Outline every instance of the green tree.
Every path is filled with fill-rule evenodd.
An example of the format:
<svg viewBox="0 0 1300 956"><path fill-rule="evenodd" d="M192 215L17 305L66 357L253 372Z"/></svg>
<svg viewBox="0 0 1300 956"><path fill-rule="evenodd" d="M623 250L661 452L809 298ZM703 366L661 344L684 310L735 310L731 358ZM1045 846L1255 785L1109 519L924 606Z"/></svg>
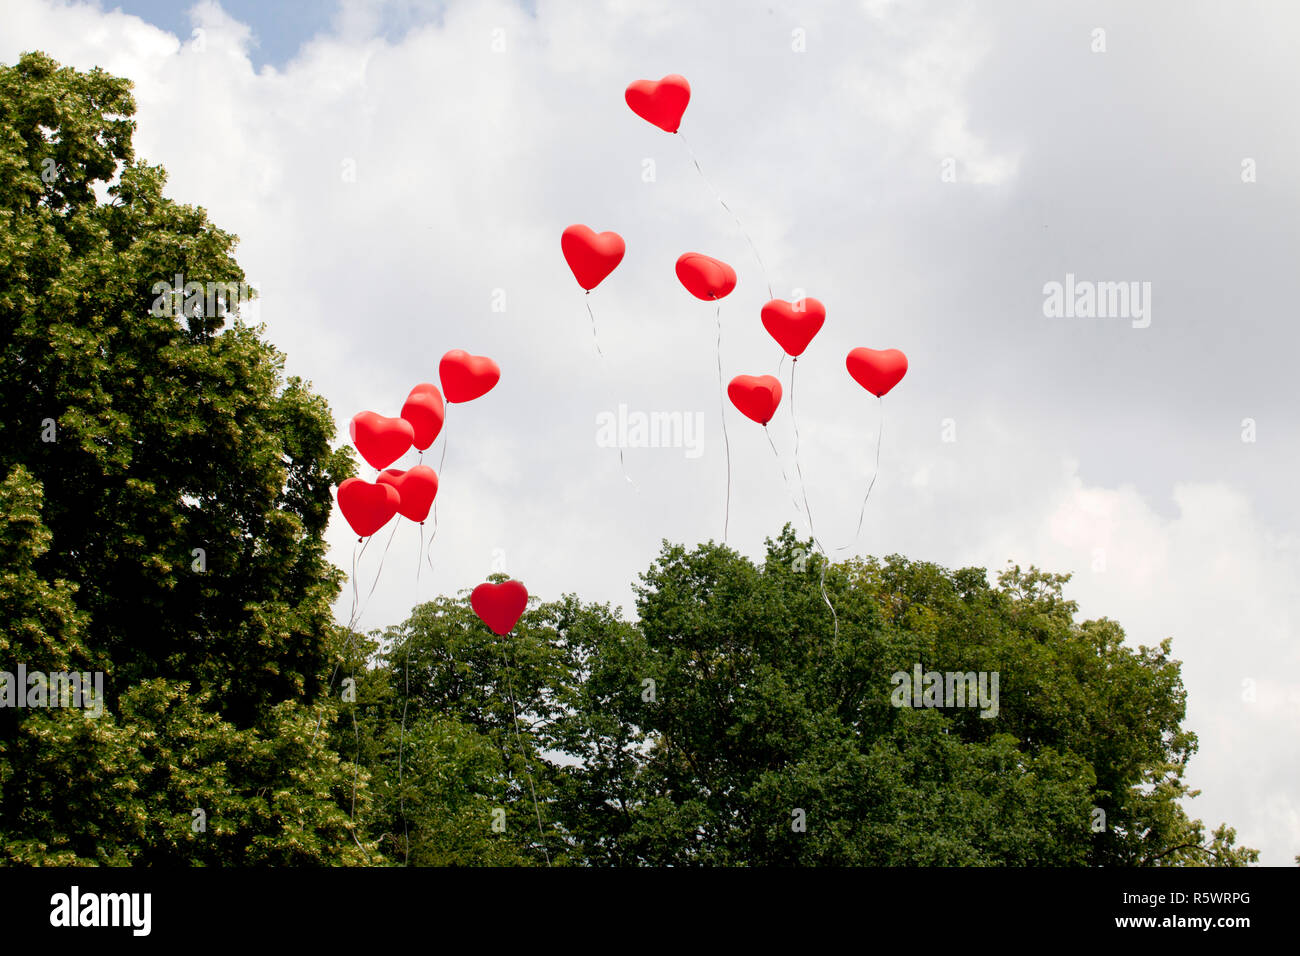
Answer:
<svg viewBox="0 0 1300 956"><path fill-rule="evenodd" d="M925 562L857 560L827 568L825 584L839 617L838 635L822 597L820 563L787 526L760 565L711 542L692 551L667 544L638 587L639 624L631 629L587 611L588 627L568 630L584 646L559 737L574 760L563 768L557 806L589 862L724 865L1241 865L1257 860L1257 851L1234 847L1235 833L1221 826L1210 837L1179 805L1190 793L1180 780L1196 737L1181 728L1185 694L1167 642L1159 649L1125 647L1119 626L1108 620L1075 623L1075 606L1061 595L1068 576L1011 568L991 587L984 569L945 570ZM1000 673L1000 709L995 718L981 717L977 708L919 709L893 706L891 675L918 663L926 670ZM1105 829L1095 831L1096 807L1105 812Z"/></svg>
<svg viewBox="0 0 1300 956"><path fill-rule="evenodd" d="M971 865L1066 866L1243 865L1258 859L1225 825L1211 833L1184 813L1182 774L1196 738L1182 728L1184 693L1170 648L1129 648L1112 620L1075 622L1075 606L1062 595L1068 576L1010 567L992 587L984 568L946 569L900 558L850 561L827 568L825 582L839 618L838 633L821 593L821 565L787 526L759 565L713 542L689 550L668 543L640 581L636 623L571 595L530 609L510 636L497 638L474 617L464 596L422 604L402 626L385 631L375 667L364 671L363 729L354 742L341 724L335 746L364 765L377 783L371 827L382 833L387 854L414 863L501 864L540 861L528 777L536 792L547 854L554 863L589 865ZM999 712L986 718L974 707L926 709L894 706L892 674L924 670L999 672ZM486 813L497 805L527 824L504 835L489 834ZM511 733L517 712L523 733Z"/></svg>
<svg viewBox="0 0 1300 956"><path fill-rule="evenodd" d="M551 728L560 710L555 690L570 683L563 652L556 644L543 607L526 613L509 636L496 636L474 615L464 594L458 599L441 598L416 607L407 621L384 632L374 646L382 649L379 666L364 672L358 684L358 698L365 728L354 758L369 770L374 786L373 829L381 833L383 849L390 859L415 865L531 865L566 862L566 844L556 826L551 800L556 770L543 756L553 743ZM352 754L354 742L345 726L339 726L335 743L341 753Z"/></svg>
<svg viewBox="0 0 1300 956"><path fill-rule="evenodd" d="M306 382L283 376L283 357L238 317L244 274L232 256L236 238L212 225L202 209L177 204L163 196L164 172L133 156L130 82L96 70L82 74L34 52L0 71L0 480L4 480L5 534L12 539L0 559L7 612L3 662L55 669L71 664L105 671L107 714L97 720L70 712L0 711L0 853L25 861L143 862L356 861L372 855L351 828L352 771L340 764L319 724L333 720L340 702L319 699L345 643L332 621L331 604L343 576L325 561L323 534L332 506L332 487L354 469L349 452L331 449L332 415ZM204 295L166 293L178 275ZM207 812L207 831L192 833L193 809Z"/></svg>

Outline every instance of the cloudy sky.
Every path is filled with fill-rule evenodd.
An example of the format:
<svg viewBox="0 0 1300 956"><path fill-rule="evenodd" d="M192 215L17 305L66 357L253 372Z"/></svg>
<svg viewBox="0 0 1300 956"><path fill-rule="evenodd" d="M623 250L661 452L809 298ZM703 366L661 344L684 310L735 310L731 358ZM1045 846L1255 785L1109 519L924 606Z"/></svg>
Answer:
<svg viewBox="0 0 1300 956"><path fill-rule="evenodd" d="M781 352L758 323L769 280L781 299L802 290L826 303L828 323L799 363L800 458L814 520L827 547L850 545L884 413L881 469L855 550L999 570L1009 561L1075 573L1068 590L1086 616L1118 619L1134 645L1173 637L1189 694L1187 724L1202 740L1187 779L1204 792L1188 809L1212 825L1227 819L1268 864L1287 865L1300 848L1300 569L1295 467L1300 129L1292 118L1300 72L1292 50L1300 9L1289 3L806 3L510 2L170 3L74 4L4 0L0 62L37 48L77 68L100 66L136 81L139 154L169 170L169 193L241 237L237 257L262 295L258 315L289 366L329 399L344 442L353 412L396 414L411 384L436 380L438 357L453 347L496 358L504 377L486 398L450 409L433 563L416 582L418 529L399 526L361 626L396 624L416 601L469 587L504 568L545 600L569 592L631 608L631 585L665 539L690 544L722 536L726 490L712 306L689 297L672 274L679 253L698 250L735 265L740 285L722 304L724 374L775 374ZM755 557L786 520L807 531L792 502L792 427L787 403L771 426L779 463L758 426L729 410L732 480L728 543ZM622 266L590 296L604 358L597 354L582 294L559 254L559 232L572 222L620 232L629 248ZM597 417L625 405L630 413L679 413L704 425L700 448L625 448L624 457L597 442ZM1145 316L1046 315L1044 286L1068 278L1149 288ZM694 91L681 128L708 179L696 172L683 141L634 117L622 100L629 81L683 73ZM855 346L904 349L911 371L880 406L845 374L844 355ZM349 566L355 539L339 518L329 532L336 564ZM361 589L369 589L387 530L363 557ZM767 277L714 190L735 210L766 266Z"/></svg>

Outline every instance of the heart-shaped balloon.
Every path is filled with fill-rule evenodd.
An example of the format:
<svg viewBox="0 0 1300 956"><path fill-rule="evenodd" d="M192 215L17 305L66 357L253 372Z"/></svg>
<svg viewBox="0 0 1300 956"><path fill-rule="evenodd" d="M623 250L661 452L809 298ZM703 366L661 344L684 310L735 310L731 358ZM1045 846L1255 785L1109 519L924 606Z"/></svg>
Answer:
<svg viewBox="0 0 1300 956"><path fill-rule="evenodd" d="M496 634L505 635L511 631L527 607L528 593L524 585L516 580L509 580L498 584L484 583L479 585L471 592L471 606L480 619Z"/></svg>
<svg viewBox="0 0 1300 956"><path fill-rule="evenodd" d="M778 379L770 375L757 376L737 375L728 385L727 394L734 405L747 417L765 426L775 414L782 396L782 388Z"/></svg>
<svg viewBox="0 0 1300 956"><path fill-rule="evenodd" d="M362 538L368 537L380 529L397 513L401 500L398 490L389 484L370 483L358 478L349 478L342 482L337 489L337 500L341 511L351 527Z"/></svg>
<svg viewBox="0 0 1300 956"><path fill-rule="evenodd" d="M823 325L826 317L825 307L818 299L804 298L793 303L775 298L764 305L761 311L761 320L764 327L786 353L794 357L800 356Z"/></svg>
<svg viewBox="0 0 1300 956"><path fill-rule="evenodd" d="M616 233L609 231L597 234L586 225L576 224L568 227L562 232L561 241L562 253L580 286L588 291L594 288L618 266L625 254L625 241Z"/></svg>
<svg viewBox="0 0 1300 956"><path fill-rule="evenodd" d="M417 465L408 470L385 470L378 475L377 482L396 488L400 498L398 513L409 520L422 523L426 520L438 490L438 476L432 468L424 465Z"/></svg>
<svg viewBox="0 0 1300 956"><path fill-rule="evenodd" d="M445 354L440 361L439 374L447 403L459 403L468 402L484 395L496 385L500 377L500 369L494 361L484 356L474 356L462 350L452 350Z"/></svg>
<svg viewBox="0 0 1300 956"><path fill-rule="evenodd" d="M735 288L737 279L734 269L722 261L697 253L686 253L679 257L676 264L676 273L679 280L690 293L700 299L708 301L723 298Z"/></svg>
<svg viewBox="0 0 1300 956"><path fill-rule="evenodd" d="M412 445L419 451L425 451L433 444L441 430L445 419L445 410L442 396L437 386L427 383L420 383L412 389L401 411L401 417L412 425L414 433Z"/></svg>
<svg viewBox="0 0 1300 956"><path fill-rule="evenodd" d="M894 387L907 373L908 363L905 354L897 349L877 350L866 348L855 348L847 355L846 364L849 373L858 384L878 397L882 397Z"/></svg>
<svg viewBox="0 0 1300 956"><path fill-rule="evenodd" d="M370 411L363 411L354 416L350 424L350 435L353 443L363 458L374 468L382 469L393 463L410 448L415 436L412 424L402 418L389 418Z"/></svg>
<svg viewBox="0 0 1300 956"><path fill-rule="evenodd" d="M683 76L672 74L658 81L638 80L630 84L625 91L625 100L635 114L667 132L676 133L690 98L690 85Z"/></svg>

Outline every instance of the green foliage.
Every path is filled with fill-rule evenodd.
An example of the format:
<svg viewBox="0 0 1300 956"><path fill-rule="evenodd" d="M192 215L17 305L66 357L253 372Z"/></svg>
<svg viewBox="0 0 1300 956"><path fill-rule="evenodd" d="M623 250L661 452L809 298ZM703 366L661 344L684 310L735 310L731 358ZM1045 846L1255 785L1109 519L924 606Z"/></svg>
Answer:
<svg viewBox="0 0 1300 956"><path fill-rule="evenodd" d="M534 812L527 787L502 787L502 767L513 759L509 701L517 704L527 769L534 779L547 850L554 862L584 865L990 865L1044 866L1243 865L1258 859L1224 826L1210 836L1182 810L1182 774L1196 738L1181 728L1185 694L1167 641L1158 649L1126 647L1120 626L1109 620L1078 622L1062 591L1069 577L1010 567L992 587L983 568L952 571L903 559L852 561L826 569L826 586L839 616L838 635L821 593L821 564L787 526L760 566L713 542L690 551L668 543L640 582L635 625L573 596L532 609L508 638L497 638L472 616L465 599L431 601L383 637L390 649L365 677L377 692L366 732L357 754L381 784L375 825L410 842L410 862L497 863L490 842L535 854L534 830L489 837L483 810L497 799L510 809L512 824ZM975 708L895 708L891 675L918 663L926 670L999 672L999 713L987 719ZM406 767L405 810L394 796L393 725L404 710L408 746L428 719L439 729L425 745L442 753L424 771Z"/></svg>
<svg viewBox="0 0 1300 956"><path fill-rule="evenodd" d="M154 285L174 280L237 285L245 279L232 254L236 238L209 224L205 212L164 198L164 171L137 161L131 147L134 108L128 80L63 68L38 52L0 69L0 549L0 660L6 669L103 671L107 712L97 719L79 711L0 710L0 858L29 863L136 863L357 862L374 854L351 829L352 774L316 726L335 715L338 705L315 701L327 682L335 633L330 607L342 576L324 560L323 534L332 506L331 486L352 472L351 456L330 447L334 426L328 407L303 381L283 378L283 357L238 319L237 296L185 302L174 315ZM191 831L195 808L207 812L207 832Z"/></svg>
<svg viewBox="0 0 1300 956"><path fill-rule="evenodd" d="M551 723L560 712L551 690L566 680L562 654L549 640L550 632L534 623L537 611L526 615L508 638L499 638L483 625L465 602L442 598L417 607L405 624L385 631L380 665L370 670L357 672L358 710L365 735L359 744L349 726L336 729L335 746L365 763L374 782L373 832L383 833L382 846L389 858L415 865L529 865L563 861L554 855L564 849L552 834L544 845L539 836L539 810L543 832L551 829L552 815L548 807L555 771L540 755L549 742L536 728ZM505 815L494 821L494 810Z"/></svg>

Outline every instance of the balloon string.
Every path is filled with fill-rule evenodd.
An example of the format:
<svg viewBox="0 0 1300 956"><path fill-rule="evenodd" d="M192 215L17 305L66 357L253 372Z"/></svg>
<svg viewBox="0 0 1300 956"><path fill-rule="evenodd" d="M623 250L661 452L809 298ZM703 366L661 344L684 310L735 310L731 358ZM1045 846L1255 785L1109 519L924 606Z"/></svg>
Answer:
<svg viewBox="0 0 1300 956"><path fill-rule="evenodd" d="M503 644L501 651L505 668L509 697L511 704L512 717L519 753L524 762L525 772L528 780L537 822L539 834L539 843L546 859L547 867L552 866L545 843L545 836L542 824L531 768L523 746L519 726L515 695L511 675L511 671Z"/></svg>
<svg viewBox="0 0 1300 956"><path fill-rule="evenodd" d="M792 358L792 367L790 381L790 406L795 438L794 458L806 515L813 540L823 557L820 574L820 588L823 599L832 613L834 624L834 635L838 639L838 616L826 590L825 581L826 570L829 560L827 553L816 534L806 492L806 485L802 471L799 456L800 438L795 411L795 371L797 367L797 358Z"/></svg>
<svg viewBox="0 0 1300 956"><path fill-rule="evenodd" d="M880 411L874 472L861 506L859 520L854 540L849 544L836 549L838 551L843 551L855 545L860 537L866 505L879 473L881 447L883 436L883 397L878 396Z"/></svg>
<svg viewBox="0 0 1300 956"><path fill-rule="evenodd" d="M357 586L357 570L358 554L356 542L354 544L352 558L352 572L351 576L352 594L352 601L350 609L348 630L351 631L352 623L356 618L356 612L359 599L359 594ZM362 545L362 554L368 543L368 538Z"/></svg>
<svg viewBox="0 0 1300 956"><path fill-rule="evenodd" d="M596 323L589 299L584 297L591 321L593 339L598 355L603 359L603 352L600 346L597 334ZM627 472L622 445L618 445L621 471L626 481L639 491L636 484ZM585 295L590 296L590 289Z"/></svg>
<svg viewBox="0 0 1300 956"><path fill-rule="evenodd" d="M356 584L357 576L356 568L359 557L356 542L353 546L351 580L353 596L347 629L348 633L349 650L353 643L352 628L356 618L356 609L359 595ZM332 686L342 662L337 660L326 687L326 697L332 692ZM316 729L313 735L313 742L320 728L323 716L319 714ZM361 555L363 555L369 541L368 537L361 547Z"/></svg>
<svg viewBox="0 0 1300 956"><path fill-rule="evenodd" d="M444 469L449 437L447 431L446 425L449 418L451 403L447 403L444 411L443 430L443 444L438 471L438 475L440 480Z"/></svg>
<svg viewBox="0 0 1300 956"><path fill-rule="evenodd" d="M354 700L351 711L356 747L356 758L354 762L354 774L352 790L351 819L353 834L355 840L355 817L356 795L361 754L359 731L359 727L356 716L357 704ZM365 599L354 623L358 623L376 588L382 571L384 560L395 536L399 522L394 521L393 530L382 555L373 584ZM368 851L357 841L369 864L370 858ZM352 641L352 629L349 628L349 640ZM355 668L351 674L355 685Z"/></svg>
<svg viewBox="0 0 1300 956"><path fill-rule="evenodd" d="M589 298L583 297L586 304L587 310L591 319L591 323L593 338L598 355L603 359L603 354L598 339L595 318L590 303ZM590 293L589 289L585 295L589 297Z"/></svg>
<svg viewBox="0 0 1300 956"><path fill-rule="evenodd" d="M443 443L437 475L440 483L442 481L449 438L446 427L450 412L451 403L447 403L445 408L442 433ZM433 504L433 512L434 526L430 538L426 557L432 570L433 566L429 557L433 543L438 531L438 504L436 494Z"/></svg>
<svg viewBox="0 0 1300 956"><path fill-rule="evenodd" d="M356 716L356 702L354 699L350 713L353 725L356 754L354 761L354 774L352 784L352 795L350 813L350 831L357 845L370 863L370 854L360 842L356 834L356 796L360 759L360 750L359 727ZM364 605L358 610L357 568L358 554L354 543L353 570L352 578L353 590L353 605L348 627L348 648L350 652L355 646L355 627L364 611ZM361 548L361 557L374 535L367 537ZM350 666L350 671L355 687L355 668Z"/></svg>
<svg viewBox="0 0 1300 956"><path fill-rule="evenodd" d="M706 185L714 195L722 206L732 217L751 248L763 274L767 286L770 299L775 297L765 265L752 239L738 216L728 205L703 171L694 151L683 135L678 131L677 135L687 150L691 160Z"/></svg>
<svg viewBox="0 0 1300 956"><path fill-rule="evenodd" d="M404 744L405 728L409 698L409 665L411 636L408 632L406 639L404 674L404 693L399 742L399 773L398 778L399 800L399 813L402 819L403 829L404 865L409 867L409 835L408 822L405 816L404 791L402 786L404 766ZM419 522L420 541L417 553L417 572L416 581L418 586L424 553L423 534L424 522Z"/></svg>
<svg viewBox="0 0 1300 956"><path fill-rule="evenodd" d="M402 787L405 727L409 702L409 666L411 635L407 634L404 669L405 693L404 695L399 743L399 795L400 811L403 823L404 865L409 865L409 829L404 807L404 791ZM421 568L420 555L422 554L429 565L432 573L436 572L431 559L432 538L430 542L430 550L426 552L424 548L423 537L424 522L420 522L420 551L417 555L417 584Z"/></svg>
<svg viewBox="0 0 1300 956"><path fill-rule="evenodd" d="M353 596L347 628L348 634L348 648L351 649L353 645L353 628L357 614L356 609L359 595L356 584L357 578L357 565L359 557L356 542L353 547L351 580ZM327 697L331 694L334 680L335 680L342 662L337 660L327 683L326 693ZM316 728L313 734L313 744L320 730L323 714L318 716ZM360 554L362 557L370 539L366 538L362 546Z"/></svg>
<svg viewBox="0 0 1300 956"><path fill-rule="evenodd" d="M357 584L357 562L362 558L373 536L365 538L359 553L354 543L352 570L352 582L353 598L348 627L351 641L351 633L359 617L358 607L359 595Z"/></svg>
<svg viewBox="0 0 1300 956"><path fill-rule="evenodd" d="M785 467L780 455L772 438L770 431L765 424L763 428L769 442L769 444L778 462L786 489L790 495L796 512L802 513L802 509L794 493Z"/></svg>
<svg viewBox="0 0 1300 956"><path fill-rule="evenodd" d="M354 700L351 711L356 750L356 757L354 761L354 774L352 786L352 796L350 816L351 831L355 842L365 856L368 864L372 862L369 853L356 836L356 794L357 790L361 748L360 749L359 727L356 716L357 704ZM353 670L353 678L355 683L355 670Z"/></svg>
<svg viewBox="0 0 1300 956"><path fill-rule="evenodd" d="M624 450L620 443L618 449L621 469L624 477L627 482L632 485L634 489L639 493L639 488L627 472L624 459Z"/></svg>
<svg viewBox="0 0 1300 956"><path fill-rule="evenodd" d="M616 437L615 442L615 446L618 452L621 472L627 483L639 494L639 488L636 483L630 476L626 467L623 443L621 438Z"/></svg>
<svg viewBox="0 0 1300 956"><path fill-rule="evenodd" d="M731 485L731 467L729 445L729 438L727 430L726 419L725 389L723 383L723 376L721 358L721 336L720 311L721 305L719 300L716 313L717 333L717 366L719 386L720 414L726 452L727 473L726 494L726 501L724 515L724 545L727 539L729 526L729 508Z"/></svg>
<svg viewBox="0 0 1300 956"><path fill-rule="evenodd" d="M408 823L405 812L403 781L404 759L404 745L405 727L409 702L409 669L410 647L412 640L412 634L408 632L406 636L405 663L404 667L405 685L399 742L399 777L398 781L399 795L399 811L403 823L404 865L409 865L409 834Z"/></svg>
<svg viewBox="0 0 1300 956"><path fill-rule="evenodd" d="M370 853L357 837L356 826L356 796L360 759L360 750L359 727L356 716L356 703L354 700L351 713L356 747L350 816L350 834L359 849L366 858L368 864L373 862ZM347 628L349 652L355 647L355 626L364 610L358 611L357 565L359 560L363 556L373 536L365 538L359 553L355 543L353 548L351 581L353 592L353 599ZM328 681L325 696L329 697L342 662L337 660ZM318 714L317 723L312 736L313 745L319 736L324 716L323 711ZM350 671L355 682L355 669L350 667Z"/></svg>
<svg viewBox="0 0 1300 956"><path fill-rule="evenodd" d="M381 558L372 587L368 593L357 618L358 623L375 591L382 572L384 561L394 538L400 522L394 521L393 528Z"/></svg>

